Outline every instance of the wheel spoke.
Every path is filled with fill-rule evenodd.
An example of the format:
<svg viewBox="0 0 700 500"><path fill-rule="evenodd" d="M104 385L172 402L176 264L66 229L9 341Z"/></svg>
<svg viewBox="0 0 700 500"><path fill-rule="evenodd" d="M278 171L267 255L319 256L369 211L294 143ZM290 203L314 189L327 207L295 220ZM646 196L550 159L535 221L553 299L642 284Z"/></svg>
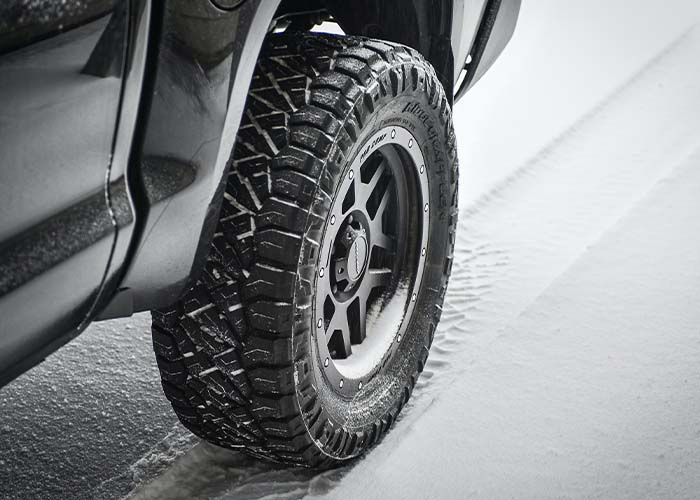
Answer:
<svg viewBox="0 0 700 500"><path fill-rule="evenodd" d="M352 354L351 339L350 331L348 322L347 315L343 315L345 316L344 327L341 331L342 331L343 348L344 352L346 358Z"/></svg>
<svg viewBox="0 0 700 500"><path fill-rule="evenodd" d="M372 222L378 221L381 225L381 220L384 213L386 211L391 193L391 184L387 186L387 187L383 194L379 203L376 211L372 219Z"/></svg>
<svg viewBox="0 0 700 500"><path fill-rule="evenodd" d="M326 333L329 338L335 330L342 330L344 323L347 323L346 317L347 317L346 307L344 304L340 303L330 294L329 295L334 302L335 309L326 329Z"/></svg>
<svg viewBox="0 0 700 500"><path fill-rule="evenodd" d="M341 214L346 215L356 204L359 196L361 196L362 192L361 184L359 175L352 180L342 196Z"/></svg>
<svg viewBox="0 0 700 500"><path fill-rule="evenodd" d="M368 269L363 281L362 288L367 298L371 290L378 287L384 287L388 286L391 280L392 272L390 269L385 268L383 269Z"/></svg>
<svg viewBox="0 0 700 500"><path fill-rule="evenodd" d="M354 308L357 313L357 321L353 322L353 326L351 329L351 344L359 344L363 342L366 336L366 309L367 299L363 294L359 294L353 303Z"/></svg>
<svg viewBox="0 0 700 500"><path fill-rule="evenodd" d="M378 207L373 219L371 219L369 223L370 229L370 239L372 246L378 246L390 251L394 251L394 240L384 232L382 221L384 212L387 208L391 193L390 185L384 193Z"/></svg>
<svg viewBox="0 0 700 500"><path fill-rule="evenodd" d="M386 163L384 159L382 159L369 182L365 184L361 182L358 183L360 193L357 194L361 195L357 198L364 207L371 196L387 168Z"/></svg>
<svg viewBox="0 0 700 500"><path fill-rule="evenodd" d="M372 246L376 246L381 247L389 251L394 251L394 241L391 237L380 231L378 232L373 232L371 238Z"/></svg>
<svg viewBox="0 0 700 500"><path fill-rule="evenodd" d="M328 343L334 342L333 347L337 350L341 350L342 357L346 357L350 356L352 352L351 343L351 334L348 313L348 305L338 302L333 298L335 309L331 320L326 331L326 338ZM342 335L342 342L338 342L338 336L334 335L336 331L340 331Z"/></svg>

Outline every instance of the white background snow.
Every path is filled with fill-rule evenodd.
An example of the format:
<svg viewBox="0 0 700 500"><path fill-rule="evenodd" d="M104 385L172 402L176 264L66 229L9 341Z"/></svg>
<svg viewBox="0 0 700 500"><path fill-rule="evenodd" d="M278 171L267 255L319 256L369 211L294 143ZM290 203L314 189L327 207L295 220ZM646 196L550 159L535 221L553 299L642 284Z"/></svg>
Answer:
<svg viewBox="0 0 700 500"><path fill-rule="evenodd" d="M177 424L161 394L149 340L147 315L92 325L81 337L0 392L0 497L9 498L142 498L288 498L315 497L346 499L518 498L691 499L700 496L700 164L700 4L695 0L652 1L598 0L525 0L516 35L498 63L454 109L461 159L461 206L458 248L445 310L427 368L411 401L390 434L367 457L344 469L322 473L275 467L199 443Z"/></svg>

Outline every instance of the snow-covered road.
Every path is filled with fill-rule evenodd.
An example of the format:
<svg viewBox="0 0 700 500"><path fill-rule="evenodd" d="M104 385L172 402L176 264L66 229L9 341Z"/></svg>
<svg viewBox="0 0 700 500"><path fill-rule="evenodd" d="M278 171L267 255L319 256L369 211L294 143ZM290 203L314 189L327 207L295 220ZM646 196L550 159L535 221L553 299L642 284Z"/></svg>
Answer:
<svg viewBox="0 0 700 500"><path fill-rule="evenodd" d="M693 1L676 0L674 9L643 1L631 15L623 0L563 1L524 2L522 19L511 47L494 69L456 109L463 181L458 249L443 317L427 367L411 400L393 430L371 454L347 468L324 473L275 467L198 442L177 424L162 396L150 347L147 315L96 324L49 360L0 391L0 497L17 499L130 497L144 499L329 497L341 499L446 498L696 498L700 487L700 253L700 72L696 69L700 53L700 7Z"/></svg>

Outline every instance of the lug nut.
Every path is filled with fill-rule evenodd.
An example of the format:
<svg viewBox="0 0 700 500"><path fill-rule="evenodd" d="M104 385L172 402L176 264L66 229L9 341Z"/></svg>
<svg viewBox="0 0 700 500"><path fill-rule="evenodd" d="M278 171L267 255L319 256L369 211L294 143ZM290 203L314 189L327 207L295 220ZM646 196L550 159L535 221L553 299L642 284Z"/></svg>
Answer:
<svg viewBox="0 0 700 500"><path fill-rule="evenodd" d="M323 319L319 319L317 323L317 327L320 328L323 326Z"/></svg>
<svg viewBox="0 0 700 500"><path fill-rule="evenodd" d="M335 215L332 215L330 219L330 224L333 225L335 224L336 219Z"/></svg>
<svg viewBox="0 0 700 500"><path fill-rule="evenodd" d="M319 271L319 276L322 277L324 276L325 272L324 268L321 268Z"/></svg>
<svg viewBox="0 0 700 500"><path fill-rule="evenodd" d="M353 180L352 179L354 178L354 171L352 170L350 170L348 174L349 179Z"/></svg>
<svg viewBox="0 0 700 500"><path fill-rule="evenodd" d="M324 361L324 367L328 367L329 365L329 359L327 356Z"/></svg>

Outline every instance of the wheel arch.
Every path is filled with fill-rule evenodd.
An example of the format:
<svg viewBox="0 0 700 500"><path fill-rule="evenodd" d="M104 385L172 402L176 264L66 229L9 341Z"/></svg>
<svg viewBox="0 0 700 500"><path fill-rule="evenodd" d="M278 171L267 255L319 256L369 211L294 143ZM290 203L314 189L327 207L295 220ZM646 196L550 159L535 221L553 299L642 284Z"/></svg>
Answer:
<svg viewBox="0 0 700 500"><path fill-rule="evenodd" d="M451 102L453 84L454 62L451 43L453 0L436 0L427 2L423 0L356 0L352 2L345 0L324 0L329 10L342 29L348 34L359 35L401 43L417 50L431 63Z"/></svg>
<svg viewBox="0 0 700 500"><path fill-rule="evenodd" d="M228 168L228 162L244 107L256 60L280 0L247 0L225 10L208 1L168 0L153 3L146 73L141 93L135 136L127 171L129 193L135 209L133 224L120 229L123 235L130 240L129 247L113 279L120 284L99 315L100 319L126 316L172 303L192 282L206 259L209 241L215 228Z"/></svg>
<svg viewBox="0 0 700 500"><path fill-rule="evenodd" d="M287 14L315 11L329 12L346 33L379 38L408 45L416 49L432 64L452 104L455 61L451 43L454 0L278 0L212 1L168 0L153 3L154 9L147 64L148 68L140 102L136 136L127 172L129 190L135 209L133 226L120 229L130 241L126 256L114 277L119 289L102 310L100 319L122 316L171 304L193 282L204 264L219 212L230 154L244 109L248 89L263 41L273 20Z"/></svg>
<svg viewBox="0 0 700 500"><path fill-rule="evenodd" d="M114 279L120 283L116 293L102 310L99 319L125 316L171 303L190 285L205 261L219 211L230 152L233 148L255 64L268 28L276 17L322 9L332 14L346 33L382 38L415 47L431 62L445 88L452 88L453 63L450 39L453 0L438 0L434 3L421 0L359 0L352 4L338 0L249 0L233 3L230 9L221 8L232 2L192 2L188 0L154 2L146 75L140 104L137 131L127 173L130 193L135 209L133 226L122 228L123 236L130 236L130 244L121 268ZM216 66L228 63L228 75L211 75ZM387 22L395 12L402 12L399 23Z"/></svg>

